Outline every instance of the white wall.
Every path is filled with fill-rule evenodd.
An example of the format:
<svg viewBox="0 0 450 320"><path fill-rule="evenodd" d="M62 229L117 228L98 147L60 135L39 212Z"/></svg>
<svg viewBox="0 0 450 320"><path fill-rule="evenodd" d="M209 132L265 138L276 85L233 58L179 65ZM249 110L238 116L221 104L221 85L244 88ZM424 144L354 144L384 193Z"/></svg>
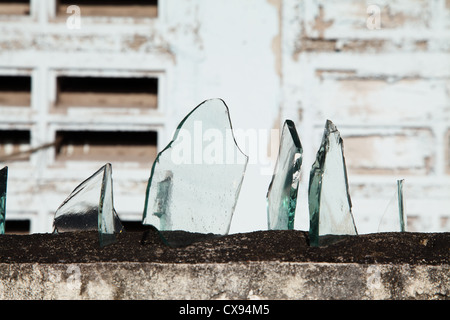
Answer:
<svg viewBox="0 0 450 320"><path fill-rule="evenodd" d="M449 92L450 67L449 42L449 22L450 5L448 1L377 1L381 20L381 29L371 29L367 27L367 8L373 2L361 1L300 1L283 0L283 109L285 115L294 117L300 111L302 116L298 120L302 139L305 149L304 174L309 169L320 141L321 134L326 118L334 121L343 136L355 219L360 233L376 232L380 218L395 192L396 179L405 179L406 212L409 219L408 227L410 231L449 231L449 142L448 138L450 97ZM304 219L299 224L303 227L309 223Z"/></svg>
<svg viewBox="0 0 450 320"><path fill-rule="evenodd" d="M334 122L343 135L355 218L360 232L374 232L399 178L405 178L406 207L411 231L448 231L450 227L449 135L450 73L449 21L450 5L448 1L379 1L381 29L372 31L366 27L368 1L226 0L160 1L158 18L123 18L85 17L82 12L81 29L67 29L65 17L53 17L53 1L31 0L31 17L0 17L0 73L23 72L33 75L32 106L26 109L0 107L0 128L29 128L32 133L32 147L53 141L56 128L100 127L159 131L159 149L168 143L177 124L190 110L206 99L219 97L228 104L234 129L242 132L257 131L262 146L251 157L230 232L266 229L265 197L271 176L270 158L275 161L278 139L270 138L272 129L279 129L286 117L296 123L304 149L301 186L295 228L307 230L309 225L306 192L310 168L319 144L326 118ZM80 118L79 114L55 115L48 111L55 96L54 74L75 72L107 73L120 75L151 74L160 78L159 112L128 110L101 115L91 112ZM49 232L54 211L75 186L99 167L100 163L59 167L54 165L52 149L47 149L34 154L28 164L9 163L8 218L32 216L32 232ZM113 163L115 206L122 219L140 220L151 163L140 165ZM248 155L252 150L239 135L238 143Z"/></svg>

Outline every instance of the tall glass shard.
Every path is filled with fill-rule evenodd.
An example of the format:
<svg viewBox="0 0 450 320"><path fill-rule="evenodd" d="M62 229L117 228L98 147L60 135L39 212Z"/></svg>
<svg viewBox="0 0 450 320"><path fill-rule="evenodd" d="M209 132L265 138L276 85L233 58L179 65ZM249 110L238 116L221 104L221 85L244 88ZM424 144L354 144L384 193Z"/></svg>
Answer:
<svg viewBox="0 0 450 320"><path fill-rule="evenodd" d="M326 123L321 144L316 156L316 160L313 165L310 173L309 192L308 198L309 204L310 222L309 237L311 246L320 246L329 244L339 240L341 235L358 235L351 210L352 205L349 192L346 167L343 149L343 141L335 125L328 119Z"/></svg>
<svg viewBox="0 0 450 320"><path fill-rule="evenodd" d="M181 231L204 234L224 235L228 233L234 211L240 191L248 158L237 146L232 130L228 107L221 99L213 99L205 101L192 110L180 123L175 131L173 139L158 155L152 167L150 177L148 182L142 224L151 225L162 231Z"/></svg>
<svg viewBox="0 0 450 320"><path fill-rule="evenodd" d="M278 156L271 182L268 189L267 198L267 208L268 230L292 230L294 226L295 211L296 207L301 164L302 162L302 147L294 123L290 120L286 120L283 126Z"/></svg>
<svg viewBox="0 0 450 320"><path fill-rule="evenodd" d="M404 209L403 186L404 179L400 180L397 180L397 183L394 194L390 200L383 214L378 227L377 232L405 232L407 228L406 214Z"/></svg>
<svg viewBox="0 0 450 320"><path fill-rule="evenodd" d="M6 166L0 170L0 234L4 234L5 232L5 228L6 208L7 185L8 171L8 167Z"/></svg>
<svg viewBox="0 0 450 320"><path fill-rule="evenodd" d="M100 246L105 246L116 241L116 234L123 231L123 226L114 208L113 200L112 173L111 164L108 163L74 189L73 191L57 210L55 214L53 225L54 232L60 233L65 232L88 231L99 231L99 236Z"/></svg>
<svg viewBox="0 0 450 320"><path fill-rule="evenodd" d="M406 226L407 226L406 215L404 208L403 186L404 179L403 181L403 179L401 180L397 180L397 187L399 215L400 227L400 231L403 232L407 231Z"/></svg>

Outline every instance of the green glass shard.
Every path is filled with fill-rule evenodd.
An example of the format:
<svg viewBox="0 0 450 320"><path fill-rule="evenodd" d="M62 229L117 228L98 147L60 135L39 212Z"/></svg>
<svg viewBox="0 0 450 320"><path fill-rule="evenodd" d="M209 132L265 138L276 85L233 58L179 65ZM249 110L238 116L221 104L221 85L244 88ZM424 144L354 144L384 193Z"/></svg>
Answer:
<svg viewBox="0 0 450 320"><path fill-rule="evenodd" d="M108 163L74 189L67 199L60 206L55 213L53 224L53 228L55 233L85 231L99 231L99 236L100 246L105 246L116 241L116 234L123 231L123 226L114 208L113 199L112 172L111 164Z"/></svg>
<svg viewBox="0 0 450 320"><path fill-rule="evenodd" d="M385 210L378 226L377 232L403 232L407 231L407 225L406 216L404 208L403 185L404 180L397 180L396 189Z"/></svg>
<svg viewBox="0 0 450 320"><path fill-rule="evenodd" d="M8 171L8 167L6 166L0 170L0 234L4 234L5 232L5 228L6 208L7 185Z"/></svg>
<svg viewBox="0 0 450 320"><path fill-rule="evenodd" d="M358 235L351 210L351 201L349 193L346 167L343 149L343 141L335 125L327 119L321 144L317 153L316 158L310 173L309 192L308 196L310 219L309 237L311 246L320 246L329 244L340 239L342 235Z"/></svg>
<svg viewBox="0 0 450 320"><path fill-rule="evenodd" d="M404 180L403 179L401 180L397 180L397 187L398 201L399 215L400 227L400 231L403 232L407 231L406 227L407 223L406 218L406 214L404 210L404 205L403 188L403 184Z"/></svg>
<svg viewBox="0 0 450 320"><path fill-rule="evenodd" d="M280 144L278 156L271 182L268 189L267 196L267 208L268 230L292 230L294 226L295 211L296 207L301 164L302 162L302 147L294 123L290 120L286 120L284 124L280 140Z"/></svg>
<svg viewBox="0 0 450 320"><path fill-rule="evenodd" d="M213 99L205 101L192 110L180 123L175 131L173 139L158 155L152 167L150 177L148 182L142 224L151 225L162 231L182 231L192 233L222 235L228 234L235 207L240 191L248 158L237 146L232 130L228 107L221 99Z"/></svg>

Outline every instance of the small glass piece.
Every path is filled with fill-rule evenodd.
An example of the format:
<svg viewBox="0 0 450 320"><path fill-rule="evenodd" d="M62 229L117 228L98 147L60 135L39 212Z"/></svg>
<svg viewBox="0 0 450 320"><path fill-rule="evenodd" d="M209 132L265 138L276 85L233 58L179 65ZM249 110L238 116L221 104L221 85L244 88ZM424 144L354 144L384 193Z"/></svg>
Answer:
<svg viewBox="0 0 450 320"><path fill-rule="evenodd" d="M397 187L398 201L399 215L400 227L400 231L403 232L407 231L406 226L407 225L406 216L404 209L404 205L403 188L403 184L404 180L402 178L401 180L397 180Z"/></svg>
<svg viewBox="0 0 450 320"><path fill-rule="evenodd" d="M405 232L407 224L406 219L406 215L404 209L403 186L404 180L397 180L396 192L395 190L394 195L389 202L384 212L379 224L377 232Z"/></svg>
<svg viewBox="0 0 450 320"><path fill-rule="evenodd" d="M240 190L248 160L247 156L237 146L232 130L228 107L221 99L213 99L205 101L192 110L180 123L175 131L173 139L158 155L152 167L147 187L143 219L143 225L152 225L161 231L183 231L193 233L224 235L229 232L231 221Z"/></svg>
<svg viewBox="0 0 450 320"><path fill-rule="evenodd" d="M5 232L5 228L6 208L7 185L8 171L8 167L6 166L0 170L0 234L4 234Z"/></svg>
<svg viewBox="0 0 450 320"><path fill-rule="evenodd" d="M99 236L100 246L103 247L116 241L116 234L123 231L123 226L114 208L113 201L112 172L111 164L108 163L74 189L74 190L57 210L54 217L53 228L55 233L83 231L99 231Z"/></svg>
<svg viewBox="0 0 450 320"><path fill-rule="evenodd" d="M348 189L348 184L346 167L343 149L343 141L335 125L327 119L321 145L317 153L316 160L313 165L310 173L309 194L310 227L309 232L310 246L320 246L329 244L339 240L341 235L358 235L351 210L351 201Z"/></svg>
<svg viewBox="0 0 450 320"><path fill-rule="evenodd" d="M271 182L268 189L267 196L267 208L268 230L292 230L294 227L294 222L297 199L300 171L302 160L302 147L294 123L290 120L286 120L283 127L278 156Z"/></svg>

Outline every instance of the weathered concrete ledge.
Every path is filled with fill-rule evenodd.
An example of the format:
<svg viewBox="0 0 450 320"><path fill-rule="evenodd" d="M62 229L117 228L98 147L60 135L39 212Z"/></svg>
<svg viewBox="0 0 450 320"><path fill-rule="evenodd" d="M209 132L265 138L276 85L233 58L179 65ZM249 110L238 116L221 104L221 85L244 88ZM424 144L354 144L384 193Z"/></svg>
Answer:
<svg viewBox="0 0 450 320"><path fill-rule="evenodd" d="M105 247L99 247L97 232L84 232L57 234L3 235L0 242L0 300L16 299L39 300L96 299L109 300L113 299L132 300L158 299L171 300L255 299L288 300L299 299L306 300L327 299L363 300L450 299L450 233L385 233L343 237L339 242L323 247L310 247L308 232L294 230L274 231L259 231L219 237L181 232L169 232L165 234L173 245L166 245L156 230L151 228L143 232L128 232L119 235L117 242Z"/></svg>
<svg viewBox="0 0 450 320"><path fill-rule="evenodd" d="M216 299L344 299L348 300L387 299L450 299L450 265L368 264L346 263L313 263L272 261L267 262L200 263L196 264L174 263L129 262L76 263L64 264L42 264L38 263L0 264L0 300L13 299L59 300L74 299L122 299L126 300L161 299L199 299L203 300Z"/></svg>

